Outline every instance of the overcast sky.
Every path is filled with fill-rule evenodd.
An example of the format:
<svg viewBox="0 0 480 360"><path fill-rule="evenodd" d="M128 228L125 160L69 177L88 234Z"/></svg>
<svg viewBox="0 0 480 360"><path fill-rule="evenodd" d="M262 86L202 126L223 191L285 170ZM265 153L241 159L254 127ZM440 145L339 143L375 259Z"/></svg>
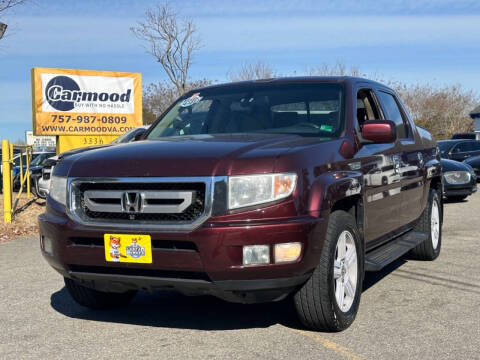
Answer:
<svg viewBox="0 0 480 360"><path fill-rule="evenodd" d="M241 63L262 60L275 68L282 75L302 74L307 68L341 61L350 66L358 66L363 73L410 83L457 84L480 94L480 1L468 0L346 1L214 0L192 1L177 0L171 2L180 14L194 18L204 45L196 55L191 71L191 79L208 78L224 82L228 71L238 68ZM129 29L155 1L101 1L97 0L69 1L33 0L24 6L19 7L0 17L9 26L6 38L0 40L0 137L14 140L24 137L24 132L31 129L31 104L30 71L31 67L50 67L124 71L142 73L144 85L165 79L162 69L131 34Z"/></svg>

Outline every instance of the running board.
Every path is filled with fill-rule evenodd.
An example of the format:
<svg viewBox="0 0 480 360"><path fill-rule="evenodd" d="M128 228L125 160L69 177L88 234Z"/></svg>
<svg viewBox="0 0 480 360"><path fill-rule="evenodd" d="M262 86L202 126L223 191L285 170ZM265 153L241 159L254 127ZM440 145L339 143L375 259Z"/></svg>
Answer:
<svg viewBox="0 0 480 360"><path fill-rule="evenodd" d="M388 243L377 248L366 254L365 265L365 271L379 271L387 265L402 256L416 246L420 244L428 238L428 235L422 232L410 231L405 234Z"/></svg>

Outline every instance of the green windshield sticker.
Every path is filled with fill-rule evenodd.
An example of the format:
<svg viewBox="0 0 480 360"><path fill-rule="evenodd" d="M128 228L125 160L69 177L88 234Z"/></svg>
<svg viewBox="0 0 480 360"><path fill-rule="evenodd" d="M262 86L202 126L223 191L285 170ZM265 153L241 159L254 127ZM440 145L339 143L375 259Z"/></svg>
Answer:
<svg viewBox="0 0 480 360"><path fill-rule="evenodd" d="M329 125L322 124L320 127L320 130L329 132L333 132L333 126Z"/></svg>

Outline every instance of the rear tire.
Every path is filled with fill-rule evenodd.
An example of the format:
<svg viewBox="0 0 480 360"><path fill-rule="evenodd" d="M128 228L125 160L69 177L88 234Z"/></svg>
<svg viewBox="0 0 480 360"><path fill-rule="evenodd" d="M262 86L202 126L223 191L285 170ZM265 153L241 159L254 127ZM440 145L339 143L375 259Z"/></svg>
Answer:
<svg viewBox="0 0 480 360"><path fill-rule="evenodd" d="M300 320L306 327L317 330L325 330L334 332L346 329L353 323L359 307L363 278L363 248L360 242L360 237L354 217L345 211L335 211L330 216L326 235L319 264L308 281L298 291L294 296L294 303Z"/></svg>
<svg viewBox="0 0 480 360"><path fill-rule="evenodd" d="M442 232L442 208L439 195L434 189L430 189L427 205L420 218L418 223L415 228L415 230L428 234L428 238L422 243L418 245L410 251L413 258L420 260L434 260L439 256L441 248Z"/></svg>
<svg viewBox="0 0 480 360"><path fill-rule="evenodd" d="M126 306L131 302L136 294L136 291L130 291L123 293L117 293L103 292L88 288L81 285L77 282L68 278L64 278L66 289L74 300L79 304L86 307L94 309L108 309Z"/></svg>

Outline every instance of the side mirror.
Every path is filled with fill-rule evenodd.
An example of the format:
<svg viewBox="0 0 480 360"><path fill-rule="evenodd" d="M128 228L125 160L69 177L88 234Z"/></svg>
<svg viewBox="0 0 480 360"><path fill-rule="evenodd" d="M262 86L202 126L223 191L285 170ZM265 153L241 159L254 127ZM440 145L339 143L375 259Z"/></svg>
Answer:
<svg viewBox="0 0 480 360"><path fill-rule="evenodd" d="M137 141L141 140L144 134L144 132L141 132L137 133L134 137L132 141Z"/></svg>
<svg viewBox="0 0 480 360"><path fill-rule="evenodd" d="M368 120L363 123L362 130L362 135L363 139L371 141L375 143L393 143L396 139L396 126L394 122L389 120Z"/></svg>

